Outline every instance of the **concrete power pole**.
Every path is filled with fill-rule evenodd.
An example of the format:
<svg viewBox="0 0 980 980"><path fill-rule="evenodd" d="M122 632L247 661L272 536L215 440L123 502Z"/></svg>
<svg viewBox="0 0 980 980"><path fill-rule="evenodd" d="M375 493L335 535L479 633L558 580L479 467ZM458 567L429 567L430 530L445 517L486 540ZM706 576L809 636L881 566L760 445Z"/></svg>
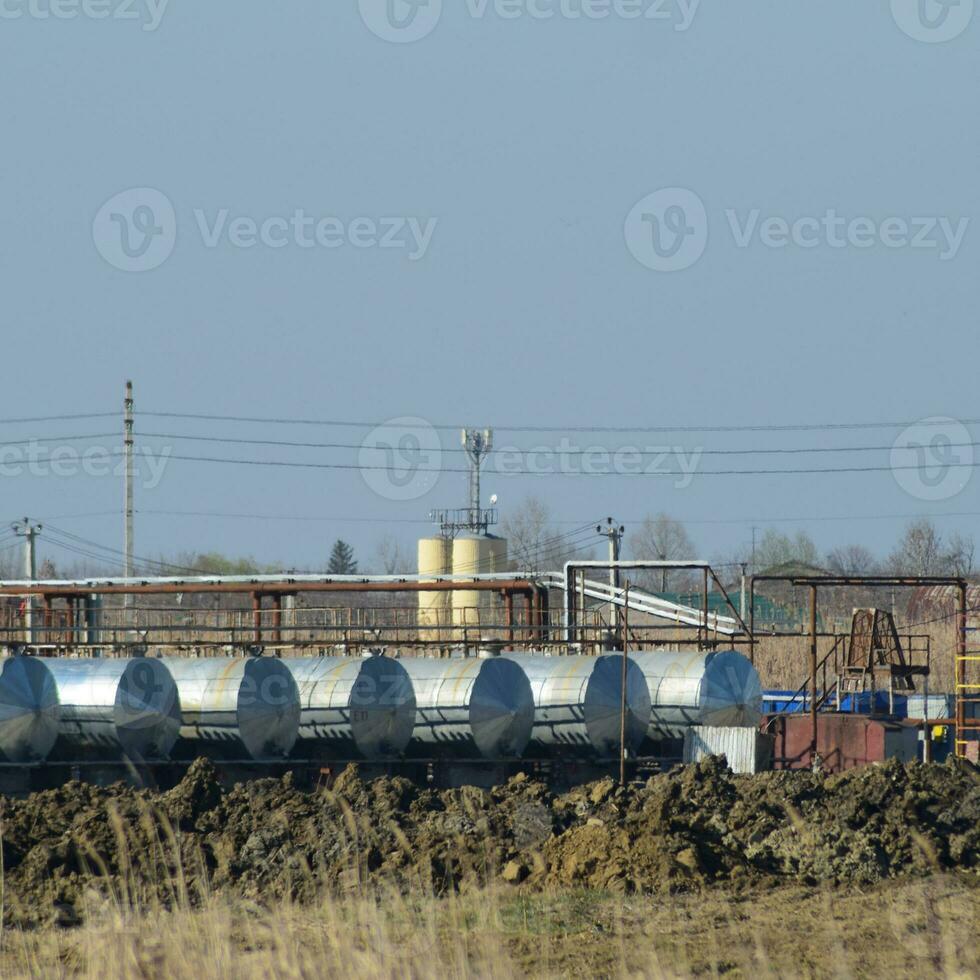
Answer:
<svg viewBox="0 0 980 980"><path fill-rule="evenodd" d="M616 563L620 560L621 543L625 530L624 526L616 525L611 517L607 517L606 525L597 525L597 533L608 538L609 548L609 562ZM620 582L620 569L614 565L609 569L609 584L612 589L618 589ZM618 631L619 617L618 607L614 602L610 602L610 626L613 631Z"/></svg>
<svg viewBox="0 0 980 980"><path fill-rule="evenodd" d="M124 403L124 453L125 457L124 486L124 578L133 578L133 530L134 496L133 490L134 478L134 445L133 428L134 424L133 407L133 383L127 380ZM126 595L125 606L132 606L132 596Z"/></svg>
<svg viewBox="0 0 980 980"><path fill-rule="evenodd" d="M33 525L27 517L11 526L16 535L24 537L24 550L23 573L25 580L33 582L37 578L36 547L36 539L42 530L42 525ZM34 597L30 595L25 598L25 639L28 644L33 644L34 638L33 605Z"/></svg>

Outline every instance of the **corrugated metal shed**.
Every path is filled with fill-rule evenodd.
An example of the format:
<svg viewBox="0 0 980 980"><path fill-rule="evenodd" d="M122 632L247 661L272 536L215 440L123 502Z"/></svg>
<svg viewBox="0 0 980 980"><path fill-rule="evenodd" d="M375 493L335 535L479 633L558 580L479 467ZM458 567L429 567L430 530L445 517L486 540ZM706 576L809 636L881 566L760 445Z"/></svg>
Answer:
<svg viewBox="0 0 980 980"><path fill-rule="evenodd" d="M685 733L684 748L684 763L697 762L709 756L726 756L729 768L736 773L754 773L768 770L771 766L773 739L753 728L693 726Z"/></svg>
<svg viewBox="0 0 980 980"><path fill-rule="evenodd" d="M959 597L959 588L951 585L936 585L913 589L908 607L908 615L911 620L917 621L934 616L952 616L957 612ZM967 586L967 606L969 613L980 609L980 585Z"/></svg>

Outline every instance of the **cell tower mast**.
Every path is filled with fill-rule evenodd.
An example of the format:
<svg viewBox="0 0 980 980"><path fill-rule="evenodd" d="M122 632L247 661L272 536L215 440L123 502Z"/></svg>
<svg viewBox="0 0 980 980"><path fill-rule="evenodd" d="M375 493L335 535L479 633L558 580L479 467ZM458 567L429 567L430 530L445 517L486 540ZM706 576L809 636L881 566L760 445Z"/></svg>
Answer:
<svg viewBox="0 0 980 980"><path fill-rule="evenodd" d="M493 429L462 429L461 442L464 450L470 461L469 488L469 508L453 510L438 510L430 512L430 520L440 525L442 536L451 539L461 532L488 533L488 527L497 523L497 514L493 508L486 509L481 506L481 468L493 447Z"/></svg>

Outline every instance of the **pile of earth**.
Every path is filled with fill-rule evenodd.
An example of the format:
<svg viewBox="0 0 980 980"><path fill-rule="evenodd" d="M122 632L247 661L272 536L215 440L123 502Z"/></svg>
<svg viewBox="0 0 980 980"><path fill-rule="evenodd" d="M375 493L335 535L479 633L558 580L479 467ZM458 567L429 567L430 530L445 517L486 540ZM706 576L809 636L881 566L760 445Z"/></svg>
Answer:
<svg viewBox="0 0 980 980"><path fill-rule="evenodd" d="M500 882L530 890L558 886L659 893L703 888L719 882L735 888L782 882L867 884L889 877L952 869L980 876L980 769L958 760L942 765L887 763L829 776L800 771L733 776L722 759L711 759L621 789L608 779L558 795L523 774L490 791L474 788L435 791L398 777L362 781L351 767L328 790L300 791L289 777L246 782L224 791L210 762L198 759L175 789L159 794L118 785L107 789L76 782L22 799L1 801L5 921L20 925L75 922L96 896L130 903L195 901L216 893L264 903L287 897L301 902L372 886L438 893Z"/></svg>

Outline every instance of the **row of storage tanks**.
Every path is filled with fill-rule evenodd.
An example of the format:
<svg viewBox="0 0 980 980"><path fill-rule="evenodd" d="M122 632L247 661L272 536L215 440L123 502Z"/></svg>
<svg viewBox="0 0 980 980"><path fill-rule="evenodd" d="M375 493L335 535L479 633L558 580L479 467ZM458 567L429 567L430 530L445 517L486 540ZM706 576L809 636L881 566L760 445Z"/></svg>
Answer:
<svg viewBox="0 0 980 980"><path fill-rule="evenodd" d="M418 572L422 580L437 580L450 575L467 576L502 573L508 569L507 539L489 534L465 533L452 538L440 536L418 540ZM484 626L492 601L492 592L462 589L453 591L419 592L418 625L428 629L427 638L431 640L451 638L462 639L464 628Z"/></svg>
<svg viewBox="0 0 980 980"><path fill-rule="evenodd" d="M90 759L181 760L204 754L231 761L280 761L294 758L387 760L444 756L489 761L556 755L603 759L619 756L624 659L620 652L595 657L526 655L436 659L371 656L363 658L111 659L53 659L19 656L0 661L0 762L19 764ZM626 657L626 745L636 755L683 736L691 725L757 727L762 715L762 692L757 672L740 652L640 653Z"/></svg>

